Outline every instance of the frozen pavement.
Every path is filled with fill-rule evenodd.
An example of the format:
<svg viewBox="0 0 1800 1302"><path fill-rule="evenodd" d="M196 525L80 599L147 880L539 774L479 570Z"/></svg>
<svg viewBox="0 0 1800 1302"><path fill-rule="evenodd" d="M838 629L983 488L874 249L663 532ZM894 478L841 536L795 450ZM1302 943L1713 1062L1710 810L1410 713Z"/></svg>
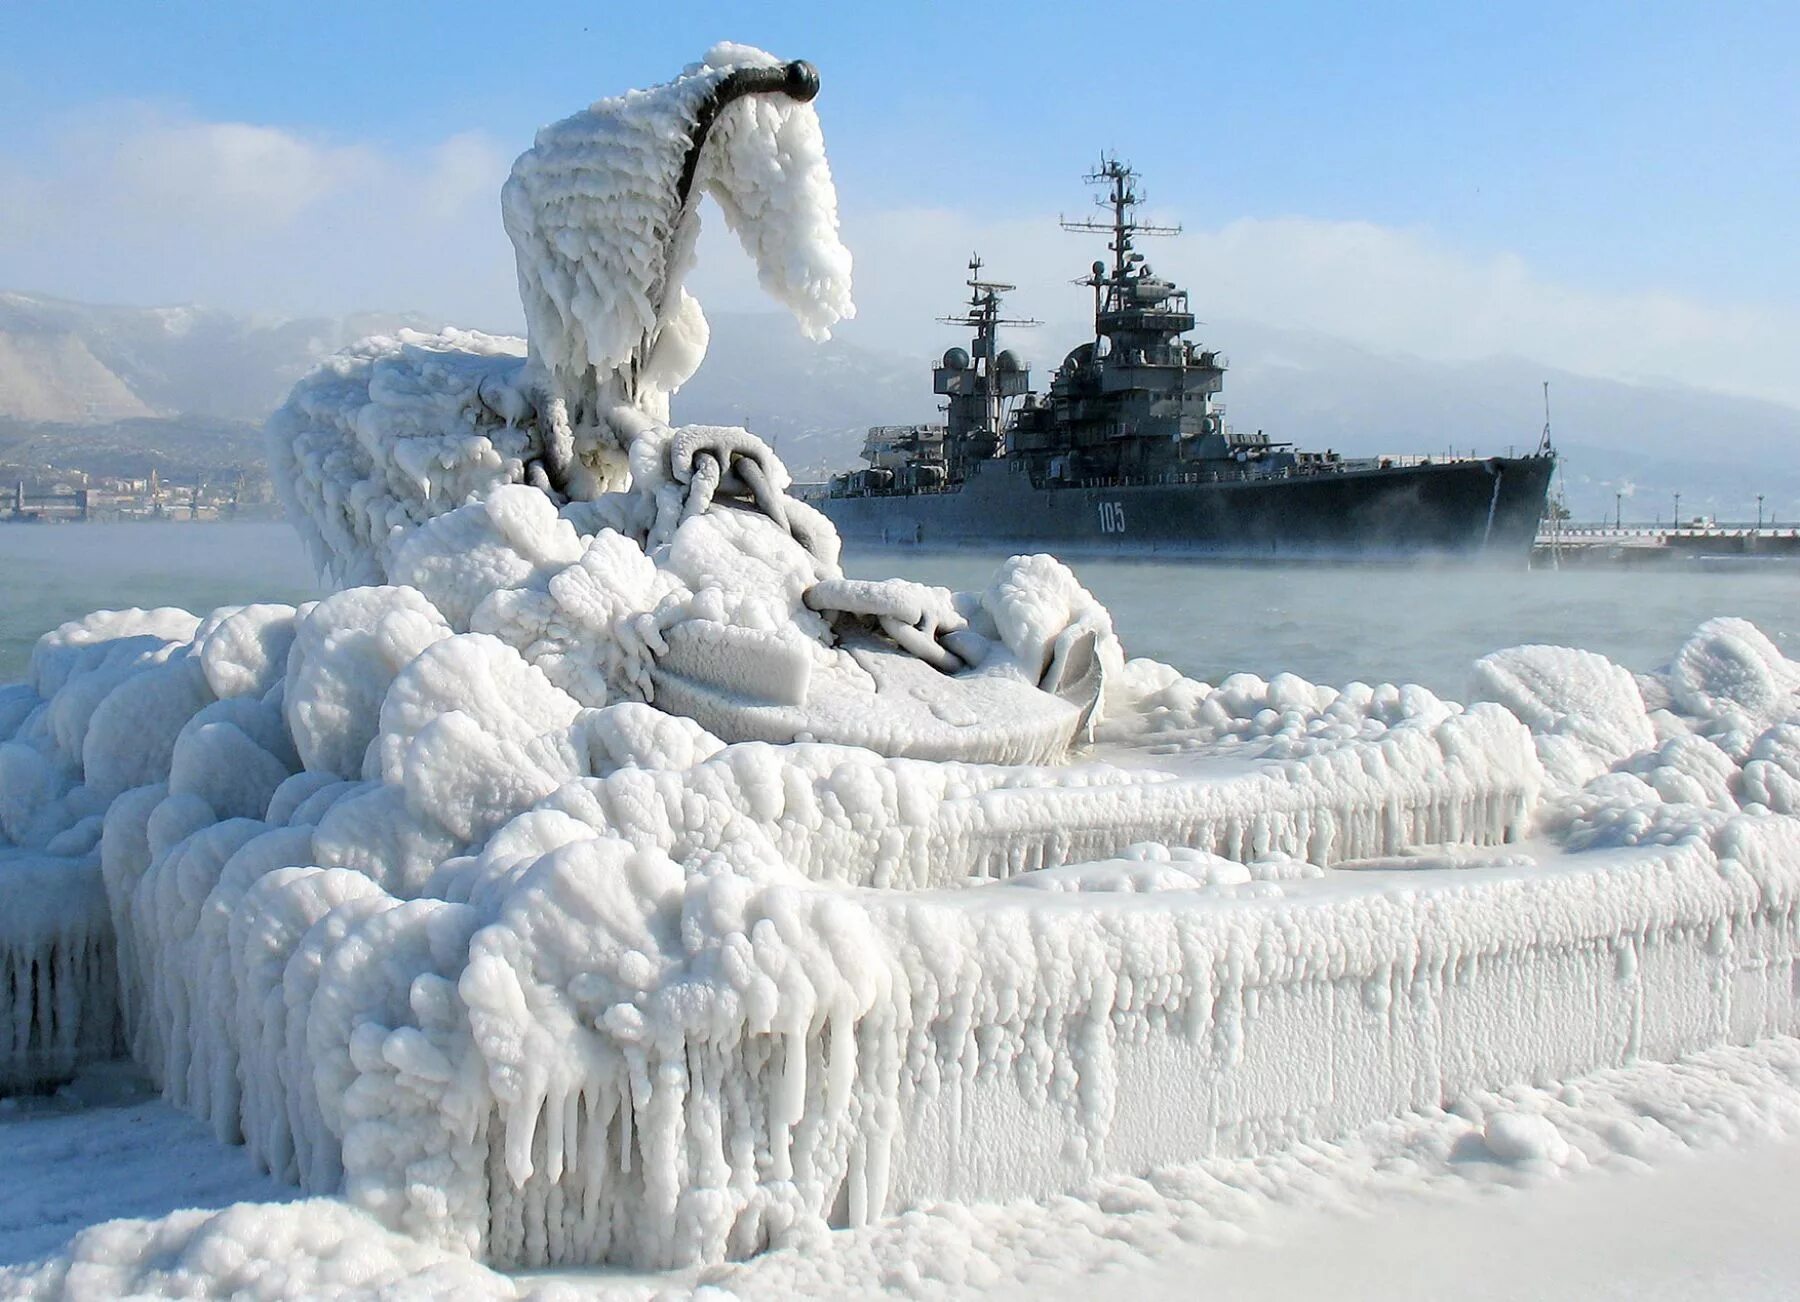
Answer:
<svg viewBox="0 0 1800 1302"><path fill-rule="evenodd" d="M121 1217L155 1218L182 1208L220 1208L239 1201L287 1202L299 1192L255 1171L240 1148L221 1146L202 1123L162 1101L128 1063L112 1063L90 1068L83 1078L51 1098L0 1099L0 1265L27 1262L53 1253L77 1232L93 1224Z"/></svg>
<svg viewBox="0 0 1800 1302"><path fill-rule="evenodd" d="M218 1295L227 1279L253 1296L536 1296L543 1299L744 1298L895 1296L1025 1298L1359 1298L1780 1298L1800 1292L1800 1242L1791 1234L1800 1146L1800 1042L1782 1039L1606 1073L1556 1087L1472 1098L1455 1112L1406 1116L1337 1142L1310 1143L1266 1158L1197 1164L1103 1182L1076 1199L928 1207L739 1264L662 1275L575 1271L501 1276L387 1236L360 1214L329 1200L236 1208L236 1240L226 1217L109 1227L86 1246L86 1288L57 1293L62 1267L0 1273L0 1296ZM250 1174L240 1150L221 1147L164 1103L143 1101L78 1111L17 1111L0 1129L0 1154L16 1192L0 1199L0 1251L9 1262L53 1250L66 1235L115 1215L153 1216L177 1206L220 1207L237 1198L279 1199L285 1191ZM328 1288L307 1254L342 1267Z"/></svg>
<svg viewBox="0 0 1800 1302"><path fill-rule="evenodd" d="M1223 1252L1180 1251L1129 1276L1131 1296L1138 1302L1194 1297L1198 1279L1211 1300L1330 1297L1342 1302L1402 1302L1453 1297L1469 1302L1625 1299L1642 1302L1713 1298L1768 1302L1800 1295L1800 1242L1791 1231L1800 1200L1793 1183L1800 1166L1800 1141L1788 1140L1682 1155L1645 1170L1615 1169L1490 1197L1380 1198L1356 1215L1297 1210L1272 1217L1264 1235L1240 1248ZM1095 1294L1111 1287L1106 1276Z"/></svg>

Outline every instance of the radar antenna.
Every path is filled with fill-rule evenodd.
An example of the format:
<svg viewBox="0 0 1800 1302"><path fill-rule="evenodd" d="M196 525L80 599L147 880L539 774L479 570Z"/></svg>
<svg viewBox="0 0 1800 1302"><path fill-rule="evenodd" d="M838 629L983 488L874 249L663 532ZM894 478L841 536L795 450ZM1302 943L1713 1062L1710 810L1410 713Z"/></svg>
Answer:
<svg viewBox="0 0 1800 1302"><path fill-rule="evenodd" d="M1120 310L1128 302L1134 277L1145 276L1147 284L1149 268L1133 243L1136 236L1173 236L1182 232L1180 225L1158 225L1136 221L1132 214L1145 197L1138 184L1139 173L1112 154L1103 154L1095 170L1083 176L1088 184L1106 186L1106 194L1095 199L1096 206L1111 210L1111 221L1059 218L1064 231L1110 234L1109 250L1114 254L1110 272L1103 262L1095 261L1090 275L1075 282L1094 288L1096 351L1100 348L1104 330L1101 324L1103 315Z"/></svg>
<svg viewBox="0 0 1800 1302"><path fill-rule="evenodd" d="M968 266L970 277L965 283L971 291L968 307L961 315L936 318L942 324L963 326L973 329L1002 326L1033 327L1042 323L1038 320L1026 318L1004 318L998 315L1001 295L1015 290L1017 285L980 278L980 271L985 264L978 254L972 254Z"/></svg>
<svg viewBox="0 0 1800 1302"><path fill-rule="evenodd" d="M1060 218L1060 226L1067 231L1107 234L1113 237L1108 246L1114 255L1112 278L1123 279L1133 263L1142 261L1141 255L1134 256L1133 237L1138 236L1169 236L1181 234L1181 225L1159 225L1137 222L1132 217L1133 210L1145 199L1138 186L1139 175L1132 167L1109 154L1103 154L1095 170L1083 176L1084 181L1093 185L1105 185L1108 193L1095 199L1096 206L1112 211L1111 221Z"/></svg>

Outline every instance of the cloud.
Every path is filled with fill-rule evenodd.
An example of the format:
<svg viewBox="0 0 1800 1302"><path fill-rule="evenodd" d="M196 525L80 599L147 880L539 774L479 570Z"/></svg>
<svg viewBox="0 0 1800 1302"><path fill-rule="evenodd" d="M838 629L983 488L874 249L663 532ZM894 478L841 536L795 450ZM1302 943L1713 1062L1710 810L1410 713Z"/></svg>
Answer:
<svg viewBox="0 0 1800 1302"><path fill-rule="evenodd" d="M497 196L514 151L479 133L463 133L411 150L319 138L272 125L207 121L156 106L115 102L62 120L35 157L0 158L0 285L98 301L207 304L271 314L410 309L481 328L518 329L520 318L510 247L500 225ZM1241 220L1142 245L1154 265L1189 288L1207 339L1231 350L1230 321L1249 320L1336 336L1372 350L1456 361L1508 354L1579 373L1628 380L1667 379L1800 405L1800 309L1703 301L1655 290L1607 292L1554 281L1511 253L1473 253L1446 245L1430 231L1302 217ZM1021 343L1042 373L1086 328L1088 297L1070 281L1104 250L1101 237L1063 233L1050 213L994 221L940 208L862 210L845 194L845 236L855 255L859 317L845 332L861 342L926 356L946 345L939 317L961 303L967 255L980 250L991 274L1020 285L1008 308L1051 323ZM711 211L692 289L712 309L769 311L749 263ZM1378 392L1350 398L1379 404Z"/></svg>
<svg viewBox="0 0 1800 1302"><path fill-rule="evenodd" d="M1800 312L1790 307L1706 302L1656 290L1614 294L1554 282L1513 254L1478 255L1445 246L1429 232L1357 222L1290 217L1240 220L1213 229L1189 227L1180 237L1139 243L1153 265L1188 288L1201 321L1249 320L1336 336L1373 350L1450 361L1514 356L1584 374L1631 381L1671 380L1800 406L1800 376L1790 363L1800 346ZM1028 342L1041 369L1089 320L1088 292L1069 284L1097 256L1105 256L1103 238L1062 233L1051 213L1024 220L982 221L941 208L846 214L846 236L857 258L858 338L923 353L941 346L943 330L933 320L961 302L967 255L979 250L988 261L985 273L1019 284L1008 309L1054 323ZM1230 350L1229 334L1209 338ZM742 286L726 284L736 303Z"/></svg>
<svg viewBox="0 0 1800 1302"><path fill-rule="evenodd" d="M487 326L510 326L519 320L509 247L500 228L497 196L512 155L480 133L464 133L411 153L327 140L269 125L209 121L135 102L91 108L58 123L39 156L0 161L0 285L98 301L161 304L195 302L267 314L338 313L363 308L410 309Z"/></svg>
<svg viewBox="0 0 1800 1302"><path fill-rule="evenodd" d="M99 173L70 179L102 182L111 198L128 206L139 219L152 216L159 227L196 223L213 233L286 227L321 202L351 186L378 182L382 163L366 146L332 147L312 143L277 128L247 124L154 120L136 123L129 134L111 139L94 132ZM78 183L71 198L91 198Z"/></svg>

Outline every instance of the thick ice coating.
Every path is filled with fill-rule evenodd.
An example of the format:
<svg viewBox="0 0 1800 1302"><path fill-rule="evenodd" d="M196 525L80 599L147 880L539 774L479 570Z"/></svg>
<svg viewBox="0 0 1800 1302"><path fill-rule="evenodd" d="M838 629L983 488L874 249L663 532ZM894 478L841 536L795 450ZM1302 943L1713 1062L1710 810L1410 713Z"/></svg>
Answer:
<svg viewBox="0 0 1800 1302"><path fill-rule="evenodd" d="M306 610L250 606L201 621L162 612L96 617L46 638L32 684L8 691L7 773L31 773L14 825L45 848L7 850L0 867L37 874L49 921L8 931L8 961L59 974L37 990L58 1015L14 1020L13 1070L108 1051L118 1018L96 962L115 963L132 1050L168 1092L282 1178L349 1197L394 1228L497 1263L680 1262L735 1256L928 1199L1038 1194L1170 1156L1248 1152L1507 1081L1793 1028L1794 994L1768 956L1791 951L1800 885L1800 820L1793 817L1800 700L1770 694L1796 671L1745 624L1715 621L1650 679L1560 648L1515 648L1476 667L1488 703L1464 708L1420 690L1235 677L1214 688L1142 660L1113 667L1097 742L1078 765L1013 767L893 758L846 746L722 742L691 721L634 701L585 706L516 647L492 634L460 632L421 591L351 588ZM174 737L158 779L102 801L97 848L84 765L113 700L141 699L155 684ZM1028 663L1030 617L1001 610L994 643ZM1768 723L1739 762L1714 742L1755 711ZM1743 665L1704 696L1682 687L1691 665ZM1330 1028L1336 1065L1323 1076L1291 1067ZM1527 982L1544 1019L1496 1040ZM103 887L64 909L42 876ZM286 674L269 678L269 648L285 645Z"/></svg>
<svg viewBox="0 0 1800 1302"><path fill-rule="evenodd" d="M703 199L710 195L756 265L760 282L815 338L852 313L849 254L839 238L835 197L817 113L788 89L734 90L743 77L783 67L772 55L724 43L669 84L603 101L540 132L536 144L518 159L501 196L505 225L515 249L530 342L460 331L369 340L333 359L300 386L270 424L271 460L282 499L319 565L335 584L381 582L398 539L425 520L514 482L530 482L559 498L589 498L645 475L630 449L641 437L667 423L669 396L697 369L708 342L704 315L682 284L693 265ZM760 441L745 444L780 488L786 480Z"/></svg>
<svg viewBox="0 0 1800 1302"><path fill-rule="evenodd" d="M745 430L668 426L658 398L691 370L698 317L680 293L694 228L680 180L710 93L769 57L723 46L670 86L606 102L545 132L507 186L532 344L460 334L367 341L305 380L269 428L277 483L331 590L316 604L96 613L42 638L27 682L0 690L0 1087L47 1085L124 1041L165 1092L279 1178L351 1201L394 1231L500 1265L715 1262L935 1200L1043 1195L1166 1160L1258 1152L1481 1091L1800 1029L1800 670L1750 624L1711 621L1650 676L1568 648L1516 647L1478 663L1468 706L1417 688L1233 675L1214 686L1124 654L1106 611L1060 561L1015 556L979 592L846 578L830 523L787 495L781 463ZM694 159L694 188L718 197L777 294L821 329L849 306L812 110L758 94L726 104ZM130 1232L229 1252L264 1232L253 1209ZM403 1279L414 1265L405 1243L369 1236L370 1278ZM1490 1149L1529 1149L1531 1128L1496 1123ZM117 1245L96 1233L75 1256L108 1257ZM354 1263L323 1262L321 1288Z"/></svg>
<svg viewBox="0 0 1800 1302"><path fill-rule="evenodd" d="M756 261L764 283L815 334L849 313L849 258L837 237L835 203L806 68L745 47L721 46L669 85L607 101L546 129L517 163L502 198L531 329L529 345L459 332L364 342L304 380L269 426L275 480L325 576L334 586L416 589L436 611L436 627L371 607L387 597L331 597L369 609L370 627L352 620L335 646L315 647L324 615L301 628L299 656L411 654L442 631L488 634L515 648L584 707L639 700L690 717L726 740L833 740L921 758L1054 761L1098 719L1107 668L1121 661L1107 615L1064 568L1045 557L1012 561L986 593L953 594L912 584L845 581L830 521L786 494L789 476L767 446L742 429L667 426L667 397L704 353L704 323L683 289L702 197L711 194ZM321 700L309 688L284 707L302 753L348 778L362 774L362 753L320 756L307 712L345 710L372 722L367 699Z"/></svg>

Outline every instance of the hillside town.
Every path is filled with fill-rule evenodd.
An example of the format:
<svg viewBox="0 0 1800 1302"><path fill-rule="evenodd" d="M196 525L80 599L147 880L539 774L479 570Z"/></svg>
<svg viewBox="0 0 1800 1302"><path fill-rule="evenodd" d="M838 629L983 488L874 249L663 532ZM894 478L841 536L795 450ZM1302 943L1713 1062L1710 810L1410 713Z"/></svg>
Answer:
<svg viewBox="0 0 1800 1302"><path fill-rule="evenodd" d="M83 522L97 520L154 520L178 522L277 518L280 513L267 473L258 468L182 481L164 479L154 467L145 477L111 476L52 466L0 467L0 483L6 486L0 501L0 523Z"/></svg>

